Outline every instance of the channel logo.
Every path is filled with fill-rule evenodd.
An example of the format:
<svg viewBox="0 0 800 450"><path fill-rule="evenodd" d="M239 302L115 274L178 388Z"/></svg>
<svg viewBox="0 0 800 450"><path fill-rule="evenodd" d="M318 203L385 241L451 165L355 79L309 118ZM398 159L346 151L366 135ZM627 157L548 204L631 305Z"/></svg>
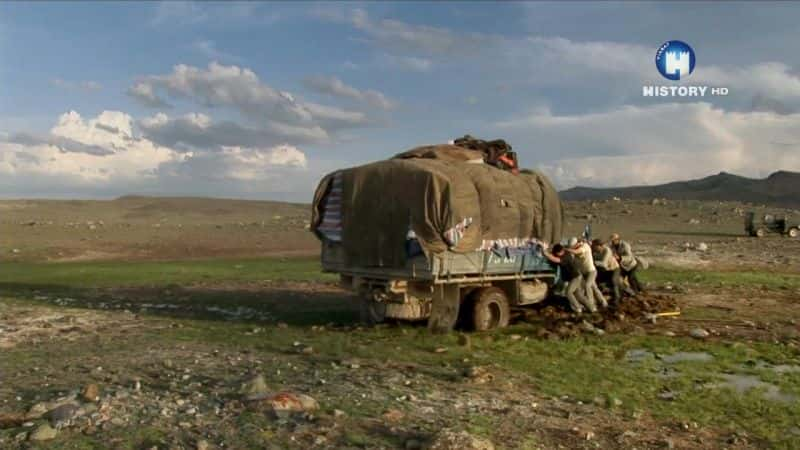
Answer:
<svg viewBox="0 0 800 450"><path fill-rule="evenodd" d="M655 61L657 69L662 76L670 80L677 81L687 77L694 71L696 60L695 52L687 43L677 40L670 40L661 45L656 52Z"/></svg>
<svg viewBox="0 0 800 450"><path fill-rule="evenodd" d="M670 40L658 47L655 58L656 67L661 75L665 78L674 81L679 81L686 78L695 70L696 62L695 52L689 44L678 40ZM671 85L648 85L642 86L642 97L697 97L716 96L726 96L730 93L728 87L700 85L685 85L676 83Z"/></svg>

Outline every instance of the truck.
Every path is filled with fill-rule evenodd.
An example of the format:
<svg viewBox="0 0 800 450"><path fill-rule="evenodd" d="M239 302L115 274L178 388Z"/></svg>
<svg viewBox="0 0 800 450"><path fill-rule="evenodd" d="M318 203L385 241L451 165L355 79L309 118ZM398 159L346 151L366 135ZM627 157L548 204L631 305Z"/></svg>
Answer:
<svg viewBox="0 0 800 450"><path fill-rule="evenodd" d="M772 214L766 214L757 218L755 212L750 211L745 214L745 231L749 236L758 237L764 237L769 233L781 234L793 238L800 237L800 222L793 222L788 218L784 216L778 217Z"/></svg>
<svg viewBox="0 0 800 450"><path fill-rule="evenodd" d="M324 271L339 274L341 286L353 291L361 300L362 319L373 324L387 320L426 321L432 331L448 331L457 325L479 331L503 327L509 324L512 308L536 304L551 295L558 271L543 254L544 248L562 238L563 208L557 192L546 176L538 172L518 169L516 155L508 149L496 151L478 146L436 145L415 148L386 160L333 172L322 179L315 193L311 229L321 241L321 263Z"/></svg>

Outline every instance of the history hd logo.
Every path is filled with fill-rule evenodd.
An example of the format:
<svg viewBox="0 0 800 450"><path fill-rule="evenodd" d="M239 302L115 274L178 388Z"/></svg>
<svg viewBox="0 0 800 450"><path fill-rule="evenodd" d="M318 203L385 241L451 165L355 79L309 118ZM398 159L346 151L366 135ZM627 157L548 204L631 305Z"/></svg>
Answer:
<svg viewBox="0 0 800 450"><path fill-rule="evenodd" d="M656 66L661 75L668 79L677 81L687 77L691 74L695 67L696 60L694 51L687 43L677 40L670 40L661 45L656 54L655 60Z"/></svg>

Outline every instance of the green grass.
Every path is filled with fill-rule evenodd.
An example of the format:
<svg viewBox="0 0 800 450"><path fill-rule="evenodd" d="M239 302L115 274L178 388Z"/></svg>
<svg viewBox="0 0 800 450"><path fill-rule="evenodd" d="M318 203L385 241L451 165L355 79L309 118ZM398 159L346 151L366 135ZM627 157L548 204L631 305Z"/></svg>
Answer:
<svg viewBox="0 0 800 450"><path fill-rule="evenodd" d="M0 284L35 285L46 285L68 287L117 287L140 286L162 286L172 284L187 284L210 281L220 282L277 280L294 281L327 280L336 279L333 275L322 273L318 258L266 258L260 259L139 262L81 262L59 263L4 263L0 272Z"/></svg>
<svg viewBox="0 0 800 450"><path fill-rule="evenodd" d="M17 262L3 264L0 273L0 284L55 285L66 287L117 287L182 285L210 281L223 282L277 280L284 281L332 281L336 279L335 274L323 274L317 257L303 258L280 258L134 262L94 262L40 263ZM669 266L655 266L639 274L645 281L660 284L670 282L714 286L755 286L773 289L800 289L800 274L742 271L712 271L688 269Z"/></svg>
<svg viewBox="0 0 800 450"><path fill-rule="evenodd" d="M763 287L769 289L800 289L800 274L780 273L764 271L711 271L681 268L669 266L656 266L640 272L640 277L647 282L659 284L672 283L682 283L715 287L740 287L744 286L757 287Z"/></svg>

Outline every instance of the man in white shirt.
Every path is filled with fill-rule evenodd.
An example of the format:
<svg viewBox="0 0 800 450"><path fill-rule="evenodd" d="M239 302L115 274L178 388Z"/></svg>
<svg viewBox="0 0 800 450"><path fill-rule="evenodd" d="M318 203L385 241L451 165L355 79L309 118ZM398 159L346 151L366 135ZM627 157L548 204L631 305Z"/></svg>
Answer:
<svg viewBox="0 0 800 450"><path fill-rule="evenodd" d="M597 272L593 258L591 248L587 242L580 241L576 238L571 238L568 244L568 251L576 257L576 265L583 278L584 288L585 294L590 303L598 304L607 309L608 304L602 293L596 283L597 276Z"/></svg>
<svg viewBox="0 0 800 450"><path fill-rule="evenodd" d="M638 279L637 272L639 265L637 260L631 249L630 244L620 238L619 234L615 233L610 237L612 251L613 251L621 269L621 275L627 279L630 286L637 294L643 291L641 283Z"/></svg>

